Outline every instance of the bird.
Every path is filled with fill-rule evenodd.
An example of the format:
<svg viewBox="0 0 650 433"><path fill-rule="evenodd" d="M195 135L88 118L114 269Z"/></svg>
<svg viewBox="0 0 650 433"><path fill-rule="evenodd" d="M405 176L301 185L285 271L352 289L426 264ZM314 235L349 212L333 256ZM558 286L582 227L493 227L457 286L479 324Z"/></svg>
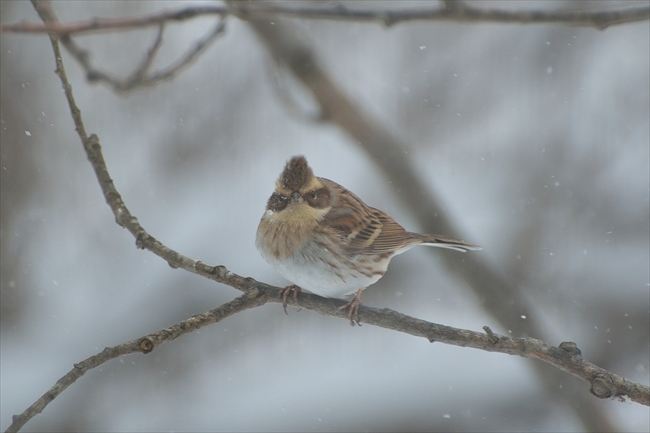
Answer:
<svg viewBox="0 0 650 433"><path fill-rule="evenodd" d="M424 245L450 249L458 251L481 250L479 246L455 238L433 234L420 234L407 231L390 216L382 211L367 205L356 195L338 183L322 177L316 177L304 156L297 155L290 158L275 183L275 188L268 200L257 230L255 244L263 259L292 284L279 291L285 313L288 295L292 292L296 303L301 289L326 298L348 299L353 294L352 299L337 309L349 311L347 317L351 325L360 325L358 313L362 291L379 280L385 273L391 259L417 245Z"/></svg>

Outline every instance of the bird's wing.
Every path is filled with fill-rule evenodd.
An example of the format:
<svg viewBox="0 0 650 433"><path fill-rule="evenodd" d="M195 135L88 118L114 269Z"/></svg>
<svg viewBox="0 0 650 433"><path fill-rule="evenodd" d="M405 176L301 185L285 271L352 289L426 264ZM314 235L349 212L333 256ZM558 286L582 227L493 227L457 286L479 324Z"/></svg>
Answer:
<svg viewBox="0 0 650 433"><path fill-rule="evenodd" d="M335 189L337 193L332 208L321 222L321 226L342 241L342 249L349 254L378 254L391 253L414 241L412 234L408 232L388 215L381 211L368 206L358 197L338 184L326 179L322 179L331 190Z"/></svg>

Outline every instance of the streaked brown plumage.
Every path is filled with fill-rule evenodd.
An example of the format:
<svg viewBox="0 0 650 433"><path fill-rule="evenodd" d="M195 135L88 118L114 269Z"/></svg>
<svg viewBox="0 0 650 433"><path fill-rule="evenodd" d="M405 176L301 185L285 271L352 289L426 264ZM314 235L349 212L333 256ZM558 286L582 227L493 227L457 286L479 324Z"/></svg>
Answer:
<svg viewBox="0 0 650 433"><path fill-rule="evenodd" d="M286 299L290 291L294 290L294 297L301 288L327 298L342 298L356 293L355 297L340 309L349 308L350 324L358 323L357 313L362 290L379 280L383 276L392 257L420 244L452 249L459 251L478 250L482 248L457 239L439 235L420 234L408 232L392 218L382 211L368 206L353 193L331 180L314 176L304 156L294 156L287 163L276 183L275 191L268 200L266 210L257 229L256 245L261 254L277 271L294 284L283 291L283 303L286 312Z"/></svg>

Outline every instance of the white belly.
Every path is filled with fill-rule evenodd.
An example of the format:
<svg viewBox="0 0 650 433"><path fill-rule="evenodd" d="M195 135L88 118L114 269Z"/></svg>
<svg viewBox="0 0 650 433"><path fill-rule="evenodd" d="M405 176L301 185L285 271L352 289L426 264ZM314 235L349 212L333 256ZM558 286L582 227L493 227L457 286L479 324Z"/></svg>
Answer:
<svg viewBox="0 0 650 433"><path fill-rule="evenodd" d="M359 255L354 258L355 266L360 270L354 270L349 266L345 266L335 260L335 256L322 247L315 246L304 248L302 252L286 259L278 259L259 245L257 246L263 258L270 264L283 276L294 284L309 292L328 298L342 298L355 293L359 289L364 289L378 281L383 276L391 257L383 259L378 267L374 261L377 256L367 256Z"/></svg>

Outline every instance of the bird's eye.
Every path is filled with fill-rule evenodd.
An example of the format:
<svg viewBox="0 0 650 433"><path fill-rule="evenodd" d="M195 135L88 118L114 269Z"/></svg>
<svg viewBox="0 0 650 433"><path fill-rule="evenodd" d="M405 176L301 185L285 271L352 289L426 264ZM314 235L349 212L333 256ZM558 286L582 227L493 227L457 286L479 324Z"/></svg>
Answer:
<svg viewBox="0 0 650 433"><path fill-rule="evenodd" d="M282 203L286 202L288 198L286 196L280 195L279 197L278 195L278 200Z"/></svg>
<svg viewBox="0 0 650 433"><path fill-rule="evenodd" d="M317 195L315 191L311 191L309 194L309 198L312 200L315 200L317 197Z"/></svg>

